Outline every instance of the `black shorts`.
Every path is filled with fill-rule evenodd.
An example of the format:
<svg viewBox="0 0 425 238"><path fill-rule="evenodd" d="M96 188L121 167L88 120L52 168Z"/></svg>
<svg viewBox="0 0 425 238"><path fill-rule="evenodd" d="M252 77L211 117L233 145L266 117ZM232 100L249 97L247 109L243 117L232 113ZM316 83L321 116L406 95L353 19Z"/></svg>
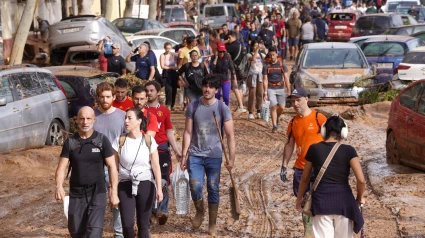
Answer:
<svg viewBox="0 0 425 238"><path fill-rule="evenodd" d="M161 171L161 178L167 181L169 180L169 175L171 163L171 155L169 150L162 150L158 152L159 158L159 163Z"/></svg>

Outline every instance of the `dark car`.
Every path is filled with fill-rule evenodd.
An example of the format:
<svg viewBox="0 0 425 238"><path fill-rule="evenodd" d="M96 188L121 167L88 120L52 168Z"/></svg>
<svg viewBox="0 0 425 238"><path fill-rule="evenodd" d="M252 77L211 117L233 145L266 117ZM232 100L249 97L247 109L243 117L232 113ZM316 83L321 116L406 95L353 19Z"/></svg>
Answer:
<svg viewBox="0 0 425 238"><path fill-rule="evenodd" d="M165 8L163 23L176 22L187 22L187 15L184 7L180 5L166 5Z"/></svg>
<svg viewBox="0 0 425 238"><path fill-rule="evenodd" d="M131 18L117 18L111 23L114 25L122 32L131 33L135 33L140 31L147 30L162 28L167 28L167 26L155 20L151 19Z"/></svg>
<svg viewBox="0 0 425 238"><path fill-rule="evenodd" d="M425 80L420 80L410 84L407 88L400 92L392 102L389 117L387 132L386 148L387 162L396 164L400 163L412 167L423 170L425 170Z"/></svg>
<svg viewBox="0 0 425 238"><path fill-rule="evenodd" d="M352 35L353 37L369 35L379 35L389 28L393 27L402 26L404 25L401 15L392 13L382 13L378 14L370 14L359 17L354 27Z"/></svg>
<svg viewBox="0 0 425 238"><path fill-rule="evenodd" d="M56 66L54 67L45 67L48 69L56 76L62 85L65 90L67 99L70 104L69 112L69 116L73 117L77 115L79 109L84 106L94 106L96 103L96 94L95 92L98 84L106 80L113 82L119 77L119 74L113 73L107 73L95 68L82 66Z"/></svg>
<svg viewBox="0 0 425 238"><path fill-rule="evenodd" d="M408 36L418 32L425 31L425 24L420 24L416 25L410 25L406 26L392 27L386 30L383 34L386 35L401 35Z"/></svg>
<svg viewBox="0 0 425 238"><path fill-rule="evenodd" d="M423 41L417 38L407 36L405 37L399 37L381 36L383 37L373 38L368 40L363 43L362 48L363 52L366 57L368 62L373 66L375 65L377 70L376 83L383 83L388 81L392 79L394 73L394 69L398 66L405 56L409 51L420 46L424 46L425 44Z"/></svg>

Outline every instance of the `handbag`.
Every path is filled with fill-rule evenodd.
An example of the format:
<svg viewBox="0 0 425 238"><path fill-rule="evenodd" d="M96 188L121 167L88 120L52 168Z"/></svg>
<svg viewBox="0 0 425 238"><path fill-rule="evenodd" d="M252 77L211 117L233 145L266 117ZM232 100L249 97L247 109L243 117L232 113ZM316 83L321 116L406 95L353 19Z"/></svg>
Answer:
<svg viewBox="0 0 425 238"><path fill-rule="evenodd" d="M307 216L311 217L313 216L311 211L312 201L312 195L314 191L317 187L321 180L328 166L335 154L335 153L341 144L342 143L337 142L332 149L324 163L321 168L315 180L313 185L310 190L304 196L301 204L303 205L303 209L302 213Z"/></svg>

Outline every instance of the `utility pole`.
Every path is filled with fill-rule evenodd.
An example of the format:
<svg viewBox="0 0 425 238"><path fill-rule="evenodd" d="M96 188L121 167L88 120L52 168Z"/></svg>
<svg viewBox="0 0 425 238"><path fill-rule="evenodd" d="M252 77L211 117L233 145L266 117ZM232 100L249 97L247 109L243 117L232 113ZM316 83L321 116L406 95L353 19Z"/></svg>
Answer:
<svg viewBox="0 0 425 238"><path fill-rule="evenodd" d="M126 0L126 4L125 8L124 17L132 17L133 8L134 0Z"/></svg>
<svg viewBox="0 0 425 238"><path fill-rule="evenodd" d="M72 8L72 13L74 16L78 15L78 7L77 0L71 0Z"/></svg>
<svg viewBox="0 0 425 238"><path fill-rule="evenodd" d="M10 13L12 12L10 0L1 0L0 4L1 10L2 33L3 43L3 54L4 62L5 64L9 64L13 43L12 21L11 15Z"/></svg>

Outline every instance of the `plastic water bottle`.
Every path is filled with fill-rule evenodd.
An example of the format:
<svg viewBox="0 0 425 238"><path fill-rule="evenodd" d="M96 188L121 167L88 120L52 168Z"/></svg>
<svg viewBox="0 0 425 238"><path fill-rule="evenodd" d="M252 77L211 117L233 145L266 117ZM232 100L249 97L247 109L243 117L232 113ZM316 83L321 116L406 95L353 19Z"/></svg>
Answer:
<svg viewBox="0 0 425 238"><path fill-rule="evenodd" d="M267 122L269 122L270 118L270 101L265 101L262 106L261 109L261 115L263 120Z"/></svg>
<svg viewBox="0 0 425 238"><path fill-rule="evenodd" d="M186 179L184 175L182 175L178 181L176 183L176 214L187 214L189 213L190 203L190 192L189 183L187 179Z"/></svg>
<svg viewBox="0 0 425 238"><path fill-rule="evenodd" d="M247 92L247 86L245 81L243 81L241 88L242 93L244 96Z"/></svg>
<svg viewBox="0 0 425 238"><path fill-rule="evenodd" d="M111 55L112 53L112 46L114 42L112 41L114 40L104 40L104 54L108 54Z"/></svg>

